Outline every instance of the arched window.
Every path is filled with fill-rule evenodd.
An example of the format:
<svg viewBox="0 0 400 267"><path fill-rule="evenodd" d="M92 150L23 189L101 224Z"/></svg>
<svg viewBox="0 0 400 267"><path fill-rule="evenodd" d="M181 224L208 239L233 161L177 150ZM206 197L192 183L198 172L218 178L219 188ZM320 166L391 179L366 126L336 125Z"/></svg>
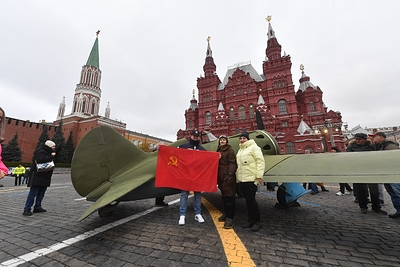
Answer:
<svg viewBox="0 0 400 267"><path fill-rule="evenodd" d="M136 139L132 139L132 143L136 146L137 146L137 142Z"/></svg>
<svg viewBox="0 0 400 267"><path fill-rule="evenodd" d="M230 109L230 119L232 122L235 118L234 109L232 106Z"/></svg>
<svg viewBox="0 0 400 267"><path fill-rule="evenodd" d="M239 106L238 111L238 116L240 120L244 120L245 118L245 110L244 106Z"/></svg>
<svg viewBox="0 0 400 267"><path fill-rule="evenodd" d="M190 119L189 122L189 129L192 129L193 125L192 119Z"/></svg>
<svg viewBox="0 0 400 267"><path fill-rule="evenodd" d="M311 112L315 112L315 107L313 102L311 100L310 105L310 110Z"/></svg>
<svg viewBox="0 0 400 267"><path fill-rule="evenodd" d="M207 124L211 124L211 114L208 110L205 115L205 123Z"/></svg>
<svg viewBox="0 0 400 267"><path fill-rule="evenodd" d="M288 142L287 144L286 142L286 154L295 154L294 144L292 142Z"/></svg>
<svg viewBox="0 0 400 267"><path fill-rule="evenodd" d="M138 140L138 147L140 147L141 149L142 145L142 141L140 140Z"/></svg>
<svg viewBox="0 0 400 267"><path fill-rule="evenodd" d="M249 106L249 116L250 118L254 118L254 107L251 103Z"/></svg>
<svg viewBox="0 0 400 267"><path fill-rule="evenodd" d="M96 103L92 102L91 110L91 114L95 115L95 104Z"/></svg>
<svg viewBox="0 0 400 267"><path fill-rule="evenodd" d="M286 101L284 100L279 100L278 104L279 108L279 113L282 114L287 114L287 112Z"/></svg>

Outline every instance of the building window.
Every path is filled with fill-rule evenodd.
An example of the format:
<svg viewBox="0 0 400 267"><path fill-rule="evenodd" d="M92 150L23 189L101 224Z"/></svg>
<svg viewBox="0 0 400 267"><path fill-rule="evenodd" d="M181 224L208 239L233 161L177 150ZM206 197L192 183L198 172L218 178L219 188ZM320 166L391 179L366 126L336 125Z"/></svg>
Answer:
<svg viewBox="0 0 400 267"><path fill-rule="evenodd" d="M141 148L142 146L142 141L140 140L138 140L138 147Z"/></svg>
<svg viewBox="0 0 400 267"><path fill-rule="evenodd" d="M92 103L91 111L91 115L92 113L94 116L95 112L95 103Z"/></svg>
<svg viewBox="0 0 400 267"><path fill-rule="evenodd" d="M239 87L238 90L238 95L241 95L242 93L242 87Z"/></svg>
<svg viewBox="0 0 400 267"><path fill-rule="evenodd" d="M254 118L254 107L251 103L249 106L249 114L250 118Z"/></svg>
<svg viewBox="0 0 400 267"><path fill-rule="evenodd" d="M313 102L311 100L310 105L310 110L311 112L315 112L315 107Z"/></svg>
<svg viewBox="0 0 400 267"><path fill-rule="evenodd" d="M209 124L211 124L211 114L208 110L208 112L206 112L205 116L205 120L206 122L204 123Z"/></svg>
<svg viewBox="0 0 400 267"><path fill-rule="evenodd" d="M286 121L282 122L282 127L288 127L288 123L289 122Z"/></svg>
<svg viewBox="0 0 400 267"><path fill-rule="evenodd" d="M238 111L238 116L240 120L244 120L245 118L245 110L244 106L239 106Z"/></svg>
<svg viewBox="0 0 400 267"><path fill-rule="evenodd" d="M132 139L132 142L136 147L137 143L136 139Z"/></svg>
<svg viewBox="0 0 400 267"><path fill-rule="evenodd" d="M295 154L294 144L292 142L288 142L286 145L286 154Z"/></svg>
<svg viewBox="0 0 400 267"><path fill-rule="evenodd" d="M235 118L234 113L234 109L232 106L230 109L230 119L232 122Z"/></svg>
<svg viewBox="0 0 400 267"><path fill-rule="evenodd" d="M189 128L190 130L193 126L192 119L190 119L189 122Z"/></svg>
<svg viewBox="0 0 400 267"><path fill-rule="evenodd" d="M241 133L240 132L240 131L237 127L235 130L235 134Z"/></svg>
<svg viewBox="0 0 400 267"><path fill-rule="evenodd" d="M278 104L279 108L279 113L282 114L287 114L287 112L286 101L284 100L279 100Z"/></svg>

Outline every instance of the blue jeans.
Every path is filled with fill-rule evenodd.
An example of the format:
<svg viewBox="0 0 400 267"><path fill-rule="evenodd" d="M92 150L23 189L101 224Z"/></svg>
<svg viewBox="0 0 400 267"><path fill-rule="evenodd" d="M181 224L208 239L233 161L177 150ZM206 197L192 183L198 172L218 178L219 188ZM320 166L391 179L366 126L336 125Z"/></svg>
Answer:
<svg viewBox="0 0 400 267"><path fill-rule="evenodd" d="M400 184L398 183L385 184L387 183L384 184L386 190L390 196L394 207L399 215L400 213Z"/></svg>
<svg viewBox="0 0 400 267"><path fill-rule="evenodd" d="M186 216L187 203L188 199L189 191L181 191L180 202L180 215L182 216ZM201 192L194 192L194 207L195 215L200 214L201 214Z"/></svg>
<svg viewBox="0 0 400 267"><path fill-rule="evenodd" d="M31 187L28 195L24 209L24 211L26 210L30 210L33 205L34 205L34 208L40 208L41 206L42 201L44 197L47 187L39 186L35 186ZM35 200L36 197L36 202ZM34 204L35 202L35 206Z"/></svg>

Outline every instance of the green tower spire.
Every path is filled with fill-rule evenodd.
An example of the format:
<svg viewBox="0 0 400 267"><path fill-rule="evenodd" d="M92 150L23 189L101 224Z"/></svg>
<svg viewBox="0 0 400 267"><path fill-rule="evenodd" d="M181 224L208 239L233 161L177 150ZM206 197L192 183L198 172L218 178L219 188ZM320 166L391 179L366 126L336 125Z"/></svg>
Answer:
<svg viewBox="0 0 400 267"><path fill-rule="evenodd" d="M99 57L98 40L98 36L100 32L100 30L99 29L96 33L96 39L91 51L91 52L87 61L86 65L90 66L94 66L95 67L98 69L100 69L99 66Z"/></svg>

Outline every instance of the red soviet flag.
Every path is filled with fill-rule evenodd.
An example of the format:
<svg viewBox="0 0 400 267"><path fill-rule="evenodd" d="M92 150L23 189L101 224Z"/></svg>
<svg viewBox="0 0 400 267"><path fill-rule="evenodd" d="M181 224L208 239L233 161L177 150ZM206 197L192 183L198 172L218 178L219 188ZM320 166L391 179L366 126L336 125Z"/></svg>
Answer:
<svg viewBox="0 0 400 267"><path fill-rule="evenodd" d="M170 147L168 146L160 146L158 153L158 157L156 173L155 187L166 187L179 189L188 191L209 192L217 192L217 180L219 157L219 153L215 152L203 151Z"/></svg>

